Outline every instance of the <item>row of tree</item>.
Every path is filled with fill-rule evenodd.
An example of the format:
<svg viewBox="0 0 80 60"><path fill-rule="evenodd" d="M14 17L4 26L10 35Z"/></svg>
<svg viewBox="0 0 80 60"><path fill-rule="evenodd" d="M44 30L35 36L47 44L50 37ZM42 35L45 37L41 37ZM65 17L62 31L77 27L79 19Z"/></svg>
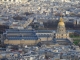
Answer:
<svg viewBox="0 0 80 60"><path fill-rule="evenodd" d="M57 28L58 24L58 20L54 21L50 21L44 22L44 28L55 29ZM69 22L65 22L65 25L66 29L76 29L80 30L80 25L74 25L73 23Z"/></svg>

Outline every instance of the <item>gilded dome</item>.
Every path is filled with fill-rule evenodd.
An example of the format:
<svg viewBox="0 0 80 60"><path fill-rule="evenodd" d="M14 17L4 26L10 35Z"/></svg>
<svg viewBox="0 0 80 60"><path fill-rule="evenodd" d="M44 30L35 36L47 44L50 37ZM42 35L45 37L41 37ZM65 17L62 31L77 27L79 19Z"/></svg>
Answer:
<svg viewBox="0 0 80 60"><path fill-rule="evenodd" d="M64 22L59 22L58 25L64 26L65 25Z"/></svg>
<svg viewBox="0 0 80 60"><path fill-rule="evenodd" d="M59 22L58 25L63 26L65 25L63 21L63 18L61 17Z"/></svg>

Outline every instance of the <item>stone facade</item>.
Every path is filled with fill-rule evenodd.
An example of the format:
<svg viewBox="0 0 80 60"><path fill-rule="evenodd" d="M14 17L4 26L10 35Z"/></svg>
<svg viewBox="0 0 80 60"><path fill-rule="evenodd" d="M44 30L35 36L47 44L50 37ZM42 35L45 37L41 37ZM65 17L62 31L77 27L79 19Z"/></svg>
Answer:
<svg viewBox="0 0 80 60"><path fill-rule="evenodd" d="M40 40L5 40L4 43L5 44L18 45L34 45L40 42Z"/></svg>

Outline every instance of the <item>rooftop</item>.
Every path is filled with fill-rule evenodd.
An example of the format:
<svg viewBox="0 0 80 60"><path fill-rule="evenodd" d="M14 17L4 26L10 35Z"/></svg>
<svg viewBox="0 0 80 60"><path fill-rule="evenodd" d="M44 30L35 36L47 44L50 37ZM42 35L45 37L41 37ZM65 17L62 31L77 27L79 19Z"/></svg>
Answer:
<svg viewBox="0 0 80 60"><path fill-rule="evenodd" d="M11 40L38 40L38 37L9 37L6 39Z"/></svg>

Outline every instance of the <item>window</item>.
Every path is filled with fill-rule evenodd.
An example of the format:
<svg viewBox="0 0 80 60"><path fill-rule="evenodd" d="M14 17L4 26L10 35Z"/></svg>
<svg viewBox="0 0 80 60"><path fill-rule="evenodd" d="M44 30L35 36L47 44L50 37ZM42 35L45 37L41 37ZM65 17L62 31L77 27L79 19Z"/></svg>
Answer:
<svg viewBox="0 0 80 60"><path fill-rule="evenodd" d="M12 1L15 2L15 0Z"/></svg>
<svg viewBox="0 0 80 60"><path fill-rule="evenodd" d="M3 0L5 1L7 0Z"/></svg>
<svg viewBox="0 0 80 60"><path fill-rule="evenodd" d="M10 1L12 0L8 0Z"/></svg>

